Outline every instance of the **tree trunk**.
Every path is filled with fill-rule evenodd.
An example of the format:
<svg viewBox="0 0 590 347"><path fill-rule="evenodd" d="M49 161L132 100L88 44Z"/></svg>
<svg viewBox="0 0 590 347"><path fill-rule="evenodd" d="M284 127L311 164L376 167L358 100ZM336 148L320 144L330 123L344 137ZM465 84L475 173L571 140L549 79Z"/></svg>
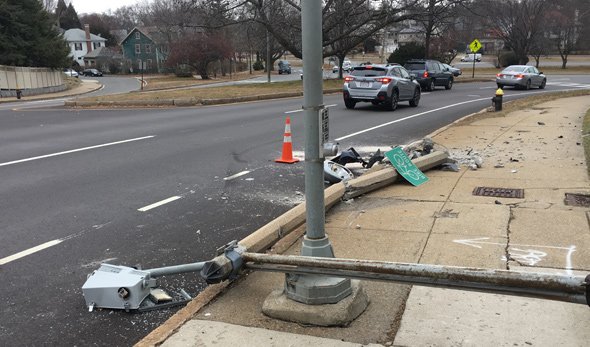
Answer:
<svg viewBox="0 0 590 347"><path fill-rule="evenodd" d="M338 64L339 69L338 72L338 79L342 79L343 77L343 73L342 69L343 63L345 56L343 55L336 55L339 61Z"/></svg>

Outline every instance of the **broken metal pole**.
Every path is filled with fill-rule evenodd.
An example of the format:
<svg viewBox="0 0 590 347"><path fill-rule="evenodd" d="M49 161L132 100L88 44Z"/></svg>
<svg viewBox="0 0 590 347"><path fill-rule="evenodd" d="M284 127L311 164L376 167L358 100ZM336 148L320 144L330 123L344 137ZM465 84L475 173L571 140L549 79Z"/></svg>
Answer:
<svg viewBox="0 0 590 347"><path fill-rule="evenodd" d="M195 263L178 265L174 266L163 267L151 269L142 270L149 273L151 277L157 277L167 275L172 275L190 272L196 272L200 271L204 266L206 262L197 262Z"/></svg>
<svg viewBox="0 0 590 347"><path fill-rule="evenodd" d="M581 276L526 272L433 265L386 262L380 261L298 256L272 255L252 253L242 253L245 268L261 271L280 272L295 274L317 274L349 278L389 281L408 284L485 292L530 297L590 305L590 274L585 278Z"/></svg>

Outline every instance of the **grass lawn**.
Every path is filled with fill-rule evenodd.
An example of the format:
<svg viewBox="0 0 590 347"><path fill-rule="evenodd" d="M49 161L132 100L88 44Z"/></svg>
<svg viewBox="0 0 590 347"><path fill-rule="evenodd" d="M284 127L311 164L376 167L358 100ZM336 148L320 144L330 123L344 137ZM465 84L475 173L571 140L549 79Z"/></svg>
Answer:
<svg viewBox="0 0 590 347"><path fill-rule="evenodd" d="M212 79L204 80L199 77L201 76L185 77L177 77L174 75L155 75L143 76L146 83L144 90L157 90L161 89L211 84L222 82L242 80L264 75L266 74L262 71L254 71L251 75L248 70L243 72L235 73L231 75L227 74L224 76L210 76Z"/></svg>
<svg viewBox="0 0 590 347"><path fill-rule="evenodd" d="M267 83L260 83L247 85L215 87L175 90L165 90L136 92L95 97L88 97L79 100L90 101L111 101L134 100L153 100L176 99L193 98L202 100L203 99L236 98L234 97L261 95L269 95L290 92L303 92L303 85L301 80L295 80L295 81ZM324 89L342 88L343 80L333 79L324 81Z"/></svg>

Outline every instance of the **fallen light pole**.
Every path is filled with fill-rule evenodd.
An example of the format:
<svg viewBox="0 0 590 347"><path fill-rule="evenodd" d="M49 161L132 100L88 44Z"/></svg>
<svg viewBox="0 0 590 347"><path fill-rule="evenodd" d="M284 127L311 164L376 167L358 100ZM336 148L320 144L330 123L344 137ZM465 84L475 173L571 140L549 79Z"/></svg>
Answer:
<svg viewBox="0 0 590 347"><path fill-rule="evenodd" d="M90 275L82 288L88 308L92 311L93 307L132 310L141 309L145 300L158 286L154 277L200 271L200 275L210 284L235 279L243 269L258 271L279 272L295 274L334 276L339 278L375 280L417 285L521 296L590 305L590 276L561 275L541 273L434 265L320 257L275 255L245 252L245 249L234 241L225 247L221 254L210 261L145 270L140 270L129 267L104 264ZM166 307L176 302L152 306L151 308ZM182 295L186 300L190 299L187 293Z"/></svg>
<svg viewBox="0 0 590 347"><path fill-rule="evenodd" d="M590 275L585 277L569 275L565 276L553 274L487 269L421 264L401 263L379 261L284 255L272 255L252 253L243 253L244 268L261 271L323 275L370 280L377 280L434 287L438 287L530 297L590 305Z"/></svg>
<svg viewBox="0 0 590 347"><path fill-rule="evenodd" d="M158 289L158 283L156 277L199 271L206 265L206 262L200 262L189 264L144 270L129 267L107 264L102 264L101 267L88 276L87 280L82 287L83 294L85 298L87 306L90 312L96 307L102 308L123 309L127 311L140 309L147 301L148 296L157 297ZM180 290L185 300L191 299L184 290ZM170 306L171 298L166 300L166 306ZM172 302L172 304L179 304L183 302ZM158 299L153 299L157 304ZM164 295L168 298L168 294Z"/></svg>
<svg viewBox="0 0 590 347"><path fill-rule="evenodd" d="M223 280L236 278L243 266L241 255L245 249L238 245L237 241L232 241L216 251L217 257L210 261L185 264L143 270L130 267L107 264L101 264L101 267L89 275L82 288L87 307L91 311L96 307L100 308L123 309L127 311L142 309L150 301L156 301L148 308L166 307L176 304L180 304L192 298L181 288L180 294L186 300L182 301L172 302L170 297L166 296L165 304L158 304L158 295L161 291L157 289L159 285L156 277L193 272L201 272L201 276L206 279L207 283L216 283ZM148 296L154 297L148 301Z"/></svg>

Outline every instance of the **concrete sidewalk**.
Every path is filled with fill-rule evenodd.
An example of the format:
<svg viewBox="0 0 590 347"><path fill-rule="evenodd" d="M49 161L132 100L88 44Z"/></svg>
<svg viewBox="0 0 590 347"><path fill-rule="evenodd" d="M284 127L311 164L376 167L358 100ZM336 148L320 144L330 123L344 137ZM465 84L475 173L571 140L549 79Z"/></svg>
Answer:
<svg viewBox="0 0 590 347"><path fill-rule="evenodd" d="M499 269L586 275L590 273L590 208L565 205L565 193L590 193L590 186L581 138L582 119L590 106L590 95L553 101L497 118L490 113L480 113L431 134L436 146L446 148L455 158L468 158L477 153L483 160L483 167L473 170L462 166L459 172L432 170L425 172L431 180L417 188L402 181L354 199L339 203L326 214L326 231L333 245L337 257ZM387 346L582 346L590 342L590 308L584 305L455 290L439 289L372 281L362 281L370 300L369 308L347 327L327 327L305 326L267 317L261 311L264 300L274 290L283 287L284 274L251 272L234 283L211 286L161 327L139 342L139 346L161 344L165 346L303 346L307 345L348 346L377 344ZM272 251L287 254L299 254L304 225L277 242ZM472 195L475 187L524 188L524 198L503 198Z"/></svg>
<svg viewBox="0 0 590 347"><path fill-rule="evenodd" d="M55 93L34 95L28 96L23 96L20 100L15 97L6 97L0 98L0 103L19 102L23 102L35 100L44 100L55 99L80 95L86 94L99 89L103 86L98 80L93 80L88 79L82 80L80 84L74 88Z"/></svg>

